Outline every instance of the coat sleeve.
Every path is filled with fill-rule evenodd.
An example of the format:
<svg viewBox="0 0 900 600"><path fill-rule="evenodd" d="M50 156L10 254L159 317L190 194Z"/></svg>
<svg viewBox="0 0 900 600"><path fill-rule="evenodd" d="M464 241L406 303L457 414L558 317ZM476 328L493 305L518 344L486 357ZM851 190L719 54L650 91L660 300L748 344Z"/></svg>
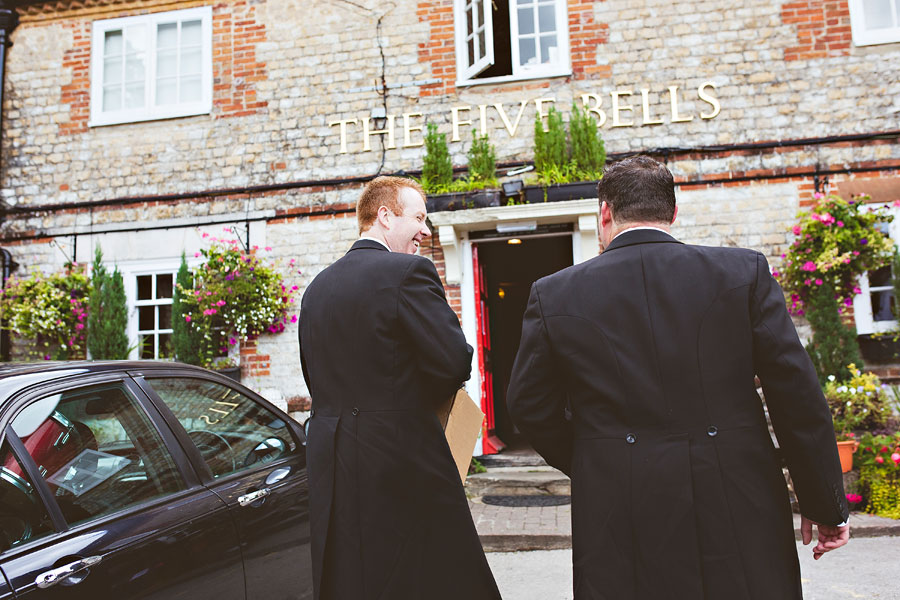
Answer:
<svg viewBox="0 0 900 600"><path fill-rule="evenodd" d="M542 309L539 290L537 283L532 286L528 303L524 317L520 345L514 364L507 396L507 403L510 416L538 453L550 464L568 475L571 467L573 439L571 421L566 418L566 397L562 383L557 378L558 371L551 346Z"/></svg>
<svg viewBox="0 0 900 600"><path fill-rule="evenodd" d="M415 348L419 367L426 377L435 382L437 396L441 399L448 396L470 377L473 349L467 344L457 316L447 302L442 284L433 263L427 259L419 257L411 263L406 272L399 291L398 310L400 323Z"/></svg>
<svg viewBox="0 0 900 600"><path fill-rule="evenodd" d="M817 378L813 364L801 343L787 311L782 290L770 273L767 261L760 253L756 255L756 278L751 297L751 316L753 327L753 356L756 373L761 381L770 417L781 449L789 469L802 514L813 521L828 525L836 525L846 520L849 513L843 485L831 415Z"/></svg>

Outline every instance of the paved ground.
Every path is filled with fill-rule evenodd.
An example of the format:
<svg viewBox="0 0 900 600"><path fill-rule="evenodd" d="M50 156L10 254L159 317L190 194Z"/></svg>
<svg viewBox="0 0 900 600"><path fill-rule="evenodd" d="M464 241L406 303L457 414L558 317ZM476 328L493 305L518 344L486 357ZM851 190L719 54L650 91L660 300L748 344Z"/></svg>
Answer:
<svg viewBox="0 0 900 600"><path fill-rule="evenodd" d="M875 600L900 600L900 577L897 572L900 561L900 537L855 538L844 548L829 554L818 561L813 561L810 549L798 543L805 600L843 600L852 599ZM494 552L486 554L503 597L510 600L572 600L571 553L568 549L524 552Z"/></svg>

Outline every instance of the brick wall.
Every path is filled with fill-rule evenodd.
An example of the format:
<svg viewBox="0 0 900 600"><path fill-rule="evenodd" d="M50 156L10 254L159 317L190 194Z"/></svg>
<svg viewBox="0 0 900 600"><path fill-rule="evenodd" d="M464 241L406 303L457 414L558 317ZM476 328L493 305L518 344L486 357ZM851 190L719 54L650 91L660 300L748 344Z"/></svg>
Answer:
<svg viewBox="0 0 900 600"><path fill-rule="evenodd" d="M785 61L804 60L849 55L852 39L848 2L844 0L801 0L794 2L787 2L782 5L782 18L784 23L795 26L797 31L797 45L785 48L784 57Z"/></svg>

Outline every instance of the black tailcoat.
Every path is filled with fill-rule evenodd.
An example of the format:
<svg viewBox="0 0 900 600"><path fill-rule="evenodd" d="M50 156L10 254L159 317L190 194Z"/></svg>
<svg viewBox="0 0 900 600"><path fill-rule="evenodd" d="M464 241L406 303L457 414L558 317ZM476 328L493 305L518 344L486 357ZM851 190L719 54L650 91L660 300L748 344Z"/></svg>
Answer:
<svg viewBox="0 0 900 600"><path fill-rule="evenodd" d="M423 257L389 252L376 241L358 240L347 254L316 277L303 294L300 318L301 363L313 403L307 441L315 598L323 600L359 600L492 599L500 597L479 541L451 452L435 412L436 405L450 396L470 374L472 349L467 345L456 316L447 303L434 263Z"/></svg>
<svg viewBox="0 0 900 600"><path fill-rule="evenodd" d="M638 230L622 233L600 256L537 281L532 288L508 396L510 415L548 462L571 475L575 600L764 600L801 598L800 576L786 487L753 378L759 376L780 447L789 467L804 516L834 526L848 516L830 414L812 366L786 310L783 292L771 275L765 258L756 251L683 245L659 230Z"/></svg>

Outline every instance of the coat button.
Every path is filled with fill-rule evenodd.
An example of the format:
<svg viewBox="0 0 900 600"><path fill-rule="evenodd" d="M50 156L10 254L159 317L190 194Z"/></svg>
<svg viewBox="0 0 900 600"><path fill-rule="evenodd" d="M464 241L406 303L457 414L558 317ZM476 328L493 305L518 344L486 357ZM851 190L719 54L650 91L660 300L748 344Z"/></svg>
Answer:
<svg viewBox="0 0 900 600"><path fill-rule="evenodd" d="M636 441L636 436L632 433L627 433L625 439L628 444L634 444Z"/></svg>
<svg viewBox="0 0 900 600"><path fill-rule="evenodd" d="M717 435L718 431L717 427L713 425L712 425L708 427L707 432L710 437L714 437Z"/></svg>
<svg viewBox="0 0 900 600"><path fill-rule="evenodd" d="M351 412L353 416L357 416L359 413L359 409L357 408L353 408Z"/></svg>

